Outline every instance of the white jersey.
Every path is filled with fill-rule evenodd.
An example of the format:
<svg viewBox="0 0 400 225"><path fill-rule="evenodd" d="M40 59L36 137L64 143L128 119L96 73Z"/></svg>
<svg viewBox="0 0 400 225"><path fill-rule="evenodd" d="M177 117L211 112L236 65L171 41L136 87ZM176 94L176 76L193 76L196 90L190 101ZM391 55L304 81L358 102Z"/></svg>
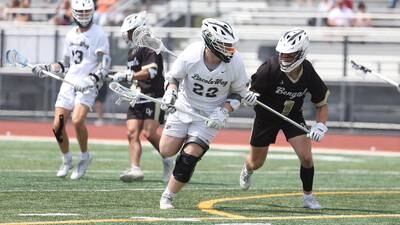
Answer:
<svg viewBox="0 0 400 225"><path fill-rule="evenodd" d="M107 36L100 26L92 24L88 31L82 33L78 31L78 27L75 27L67 33L65 40L63 54L70 58L70 67L66 75L66 79L72 81L79 80L85 77L90 73L95 72L98 64L98 58L97 53L102 52L105 54L109 54L109 44Z"/></svg>
<svg viewBox="0 0 400 225"><path fill-rule="evenodd" d="M166 79L170 78L174 78L180 81L180 84L178 96L176 104L182 104L187 107L207 112L213 111L217 107L222 107L230 93L237 93L244 97L247 91L247 87L246 86L249 80L247 76L243 62L238 51L235 52L230 62L228 63L221 62L217 68L210 72L206 66L204 60L204 54L205 46L204 42L197 42L188 46L178 57L173 64L171 69L166 75Z"/></svg>

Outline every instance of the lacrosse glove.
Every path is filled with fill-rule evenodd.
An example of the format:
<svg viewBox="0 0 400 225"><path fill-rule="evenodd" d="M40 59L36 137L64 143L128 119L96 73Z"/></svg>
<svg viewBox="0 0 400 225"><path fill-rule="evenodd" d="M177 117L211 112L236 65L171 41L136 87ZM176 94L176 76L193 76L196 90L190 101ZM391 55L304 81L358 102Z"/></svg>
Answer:
<svg viewBox="0 0 400 225"><path fill-rule="evenodd" d="M175 102L177 98L177 91L174 89L167 89L162 99L163 104L161 104L161 109L167 112L168 113L173 113L177 110L176 109L174 106Z"/></svg>
<svg viewBox="0 0 400 225"><path fill-rule="evenodd" d="M40 78L44 78L49 76L45 74L44 71L50 72L51 70L51 65L49 64L36 64L32 69L32 73Z"/></svg>
<svg viewBox="0 0 400 225"><path fill-rule="evenodd" d="M315 124L311 127L309 135L310 139L315 141L320 142L324 136L324 135L328 130L328 128L322 123L320 122Z"/></svg>
<svg viewBox="0 0 400 225"><path fill-rule="evenodd" d="M126 82L131 83L132 81L133 75L134 75L133 71L129 70L124 71L126 72L117 72L117 73L113 75L113 81L118 82Z"/></svg>
<svg viewBox="0 0 400 225"><path fill-rule="evenodd" d="M224 127L227 120L229 116L229 113L227 109L223 107L217 107L210 115L208 120L205 122L207 127L216 129L220 129Z"/></svg>
<svg viewBox="0 0 400 225"><path fill-rule="evenodd" d="M248 106L253 106L257 104L257 99L260 95L259 93L251 92L253 91L248 91L244 98L243 99L243 103Z"/></svg>
<svg viewBox="0 0 400 225"><path fill-rule="evenodd" d="M87 91L88 89L96 87L96 78L90 75L82 79L74 85L74 90L77 92L83 92L83 93Z"/></svg>

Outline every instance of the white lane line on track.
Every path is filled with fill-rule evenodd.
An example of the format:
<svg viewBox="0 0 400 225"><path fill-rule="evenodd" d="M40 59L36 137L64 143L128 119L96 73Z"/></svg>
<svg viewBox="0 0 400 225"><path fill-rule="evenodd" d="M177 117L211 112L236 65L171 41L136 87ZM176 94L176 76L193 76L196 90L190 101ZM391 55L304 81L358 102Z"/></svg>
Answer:
<svg viewBox="0 0 400 225"><path fill-rule="evenodd" d="M358 155L379 156L383 156L400 157L400 152L387 151L379 149L365 150L367 149L348 149L326 148L313 148L313 153L330 154ZM56 144L56 142L53 137L46 137L24 136L0 135L0 140L9 141L16 141L49 142ZM122 146L128 146L127 140L122 139L120 140L111 139L113 140L105 139L89 139L89 144L98 144ZM212 144L209 146L213 149L224 150L228 149L231 150L240 150L238 151L248 150L249 145L236 145L216 144ZM290 146L285 147L283 146L271 146L271 151L293 152ZM148 147L152 145L146 141L141 142ZM73 143L78 143L74 137L69 140Z"/></svg>

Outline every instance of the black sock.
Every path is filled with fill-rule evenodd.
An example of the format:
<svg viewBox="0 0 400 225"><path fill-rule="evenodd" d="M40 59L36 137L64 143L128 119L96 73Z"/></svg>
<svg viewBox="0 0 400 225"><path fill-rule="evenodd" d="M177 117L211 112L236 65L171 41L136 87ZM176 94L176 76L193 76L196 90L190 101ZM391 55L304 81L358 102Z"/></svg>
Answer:
<svg viewBox="0 0 400 225"><path fill-rule="evenodd" d="M310 168L305 168L302 166L301 165L300 172L300 177L302 181L303 185L303 190L306 192L311 192L312 190L313 185L314 171L314 166Z"/></svg>

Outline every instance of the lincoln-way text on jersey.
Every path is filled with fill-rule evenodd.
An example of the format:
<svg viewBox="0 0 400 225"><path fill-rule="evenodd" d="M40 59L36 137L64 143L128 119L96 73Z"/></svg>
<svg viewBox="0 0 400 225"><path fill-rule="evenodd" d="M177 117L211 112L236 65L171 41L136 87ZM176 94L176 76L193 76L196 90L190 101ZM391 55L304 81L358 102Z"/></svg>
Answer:
<svg viewBox="0 0 400 225"><path fill-rule="evenodd" d="M214 78L207 79L201 78L199 74L194 74L191 78L195 79L194 80L209 84L213 84L218 85L225 87L227 84L229 82L222 79L212 79Z"/></svg>

